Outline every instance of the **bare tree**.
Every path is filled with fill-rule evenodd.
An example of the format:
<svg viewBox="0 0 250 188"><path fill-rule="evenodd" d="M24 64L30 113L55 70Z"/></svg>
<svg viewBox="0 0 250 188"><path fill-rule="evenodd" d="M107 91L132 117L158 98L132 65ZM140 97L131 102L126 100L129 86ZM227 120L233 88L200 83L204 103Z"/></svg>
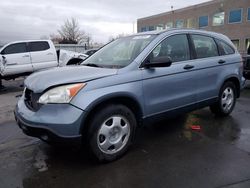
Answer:
<svg viewBox="0 0 250 188"><path fill-rule="evenodd" d="M70 18L72 19L67 19L58 31L59 34L62 40L60 43L71 43L76 44L85 39L86 39L86 35L84 31L80 29L78 21L74 18Z"/></svg>

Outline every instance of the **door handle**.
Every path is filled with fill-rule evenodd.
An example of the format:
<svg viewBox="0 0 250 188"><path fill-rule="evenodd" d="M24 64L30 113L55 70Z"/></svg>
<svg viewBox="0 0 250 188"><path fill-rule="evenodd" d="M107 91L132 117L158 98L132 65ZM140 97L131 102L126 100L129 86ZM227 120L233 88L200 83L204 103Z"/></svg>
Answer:
<svg viewBox="0 0 250 188"><path fill-rule="evenodd" d="M47 55L53 55L53 53L47 53Z"/></svg>
<svg viewBox="0 0 250 188"><path fill-rule="evenodd" d="M219 64L223 64L227 61L221 59L221 60L218 61Z"/></svg>
<svg viewBox="0 0 250 188"><path fill-rule="evenodd" d="M29 55L25 55L22 57L29 57Z"/></svg>
<svg viewBox="0 0 250 188"><path fill-rule="evenodd" d="M195 66L191 65L188 64L184 66L184 69L187 70L194 68L194 67Z"/></svg>

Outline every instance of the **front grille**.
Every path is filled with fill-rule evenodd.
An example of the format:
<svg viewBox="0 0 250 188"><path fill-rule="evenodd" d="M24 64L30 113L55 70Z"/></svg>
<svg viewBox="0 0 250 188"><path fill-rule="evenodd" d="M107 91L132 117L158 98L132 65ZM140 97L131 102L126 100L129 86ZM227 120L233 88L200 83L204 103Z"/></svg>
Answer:
<svg viewBox="0 0 250 188"><path fill-rule="evenodd" d="M25 90L24 96L24 100L26 105L30 110L35 111L39 110L39 109L41 106L42 105L38 103L39 97L40 99L41 94L34 93L33 91L27 88Z"/></svg>

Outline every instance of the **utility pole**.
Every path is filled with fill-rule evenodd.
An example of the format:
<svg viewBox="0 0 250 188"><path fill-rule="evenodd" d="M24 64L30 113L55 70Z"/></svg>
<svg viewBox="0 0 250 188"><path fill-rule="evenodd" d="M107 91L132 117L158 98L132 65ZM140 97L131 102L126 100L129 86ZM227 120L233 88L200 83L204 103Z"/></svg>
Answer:
<svg viewBox="0 0 250 188"><path fill-rule="evenodd" d="M171 6L171 10L172 14L171 18L172 16L172 27L174 27L174 8L172 4Z"/></svg>

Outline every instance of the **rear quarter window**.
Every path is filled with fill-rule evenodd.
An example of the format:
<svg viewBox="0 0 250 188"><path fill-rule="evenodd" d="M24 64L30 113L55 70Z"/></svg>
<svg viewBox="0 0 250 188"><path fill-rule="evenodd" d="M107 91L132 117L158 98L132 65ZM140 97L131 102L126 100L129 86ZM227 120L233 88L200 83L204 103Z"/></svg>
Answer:
<svg viewBox="0 0 250 188"><path fill-rule="evenodd" d="M234 48L225 42L221 40L217 39L216 38L216 43L218 44L220 55L227 55L234 54L235 52Z"/></svg>
<svg viewBox="0 0 250 188"><path fill-rule="evenodd" d="M41 42L30 42L29 45L29 49L31 52L40 51L44 51L49 49L50 47L48 43L49 42L43 41Z"/></svg>

